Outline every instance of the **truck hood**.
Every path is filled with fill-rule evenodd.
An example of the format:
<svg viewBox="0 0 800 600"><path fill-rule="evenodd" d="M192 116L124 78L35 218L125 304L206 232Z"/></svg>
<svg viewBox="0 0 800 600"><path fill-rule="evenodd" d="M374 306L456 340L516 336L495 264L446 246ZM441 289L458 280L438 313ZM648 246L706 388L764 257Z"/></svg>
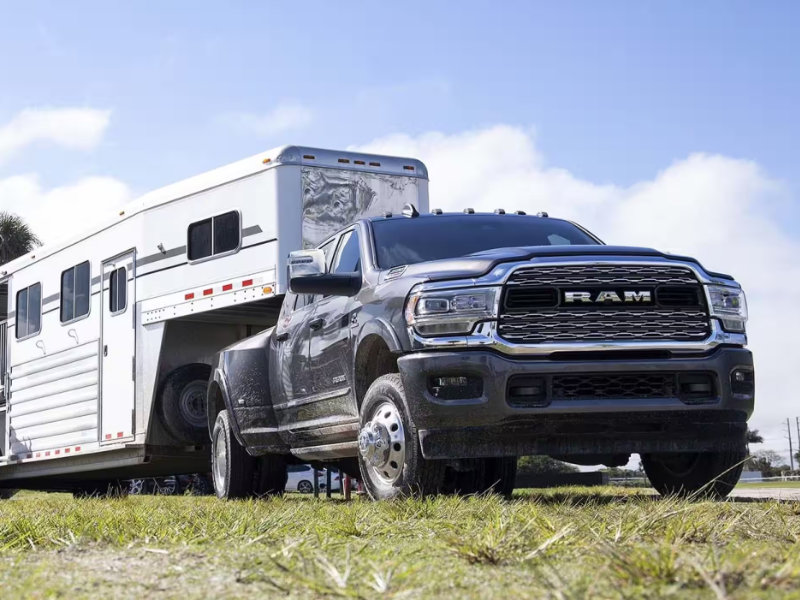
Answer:
<svg viewBox="0 0 800 600"><path fill-rule="evenodd" d="M456 258L424 262L406 266L401 276L419 277L430 281L471 278L477 278L491 271L496 265L507 262L514 262L530 260L537 258L551 258L555 257L578 258L624 257L653 258L689 262L698 266L712 277L729 280L733 279L730 275L708 271L695 258L664 253L654 249L641 247L596 245L577 245L573 246L539 246L498 248Z"/></svg>

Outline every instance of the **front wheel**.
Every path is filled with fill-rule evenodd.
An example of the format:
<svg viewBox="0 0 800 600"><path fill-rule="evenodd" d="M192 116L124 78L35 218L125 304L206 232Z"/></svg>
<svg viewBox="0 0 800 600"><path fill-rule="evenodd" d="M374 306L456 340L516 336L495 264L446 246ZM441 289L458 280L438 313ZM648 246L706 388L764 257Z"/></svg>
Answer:
<svg viewBox="0 0 800 600"><path fill-rule="evenodd" d="M372 499L379 500L410 496L424 496L438 493L441 488L446 467L442 461L426 460L423 456L418 440L417 430L408 412L402 380L398 374L389 374L378 378L370 387L366 394L360 410L359 457L359 467L365 488Z"/></svg>
<svg viewBox="0 0 800 600"><path fill-rule="evenodd" d="M663 496L675 495L683 497L699 497L715 499L725 498L734 488L740 477L746 457L746 449L743 447L733 450L713 452L646 454L641 457L644 470L654 488Z"/></svg>
<svg viewBox="0 0 800 600"><path fill-rule="evenodd" d="M217 416L212 435L212 475L215 493L221 499L243 498L251 495L253 488L254 466L254 460L237 441L231 427L230 419L227 410L221 410Z"/></svg>

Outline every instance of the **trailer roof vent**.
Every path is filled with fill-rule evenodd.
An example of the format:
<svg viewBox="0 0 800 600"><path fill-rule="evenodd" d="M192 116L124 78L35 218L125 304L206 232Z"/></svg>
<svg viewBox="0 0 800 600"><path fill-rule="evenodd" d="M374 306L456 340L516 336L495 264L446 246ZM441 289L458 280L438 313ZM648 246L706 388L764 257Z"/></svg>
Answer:
<svg viewBox="0 0 800 600"><path fill-rule="evenodd" d="M473 208L466 208L462 211L466 214L474 214L475 212Z"/></svg>
<svg viewBox="0 0 800 600"><path fill-rule="evenodd" d="M515 213L513 214L520 215L526 215L526 212L521 210L517 210L513 212Z"/></svg>
<svg viewBox="0 0 800 600"><path fill-rule="evenodd" d="M505 210L502 208L498 208L494 210L495 215L496 214L503 215L505 214Z"/></svg>
<svg viewBox="0 0 800 600"><path fill-rule="evenodd" d="M548 213L544 211L539 211L536 216L538 217L547 218L549 217Z"/></svg>
<svg viewBox="0 0 800 600"><path fill-rule="evenodd" d="M414 218L419 216L419 213L415 206L411 203L404 204L402 211L402 215L406 217Z"/></svg>
<svg viewBox="0 0 800 600"><path fill-rule="evenodd" d="M442 209L438 208L435 208L431 210L431 214L438 215L444 214L443 213Z"/></svg>

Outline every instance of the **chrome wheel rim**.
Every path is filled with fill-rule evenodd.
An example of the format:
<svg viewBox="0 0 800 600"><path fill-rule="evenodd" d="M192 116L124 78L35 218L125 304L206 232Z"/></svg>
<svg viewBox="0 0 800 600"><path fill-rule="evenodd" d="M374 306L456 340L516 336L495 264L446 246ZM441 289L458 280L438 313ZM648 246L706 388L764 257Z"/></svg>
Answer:
<svg viewBox="0 0 800 600"><path fill-rule="evenodd" d="M401 415L397 408L393 403L386 401L377 406L372 412L370 418L361 430L359 436L359 451L362 459L372 477L386 484L392 485L400 479L405 462L406 446L405 432Z"/></svg>
<svg viewBox="0 0 800 600"><path fill-rule="evenodd" d="M214 458L213 473L215 486L218 491L222 491L225 489L226 479L227 448L225 442L224 431L219 428L214 441Z"/></svg>
<svg viewBox="0 0 800 600"><path fill-rule="evenodd" d="M206 412L205 405L206 383L198 380L190 383L184 387L180 395L179 404L181 412L187 422L196 427L202 427L206 425Z"/></svg>
<svg viewBox="0 0 800 600"><path fill-rule="evenodd" d="M301 493L311 493L313 490L313 486L311 483L304 480L298 483L298 491Z"/></svg>

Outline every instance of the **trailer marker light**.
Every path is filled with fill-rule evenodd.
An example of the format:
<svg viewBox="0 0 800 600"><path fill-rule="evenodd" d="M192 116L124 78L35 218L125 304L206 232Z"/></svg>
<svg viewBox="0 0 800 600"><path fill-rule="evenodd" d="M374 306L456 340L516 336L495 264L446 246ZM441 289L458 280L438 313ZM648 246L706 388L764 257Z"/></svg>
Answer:
<svg viewBox="0 0 800 600"><path fill-rule="evenodd" d="M365 165L365 161L361 160L353 160L354 164L361 165Z"/></svg>
<svg viewBox="0 0 800 600"><path fill-rule="evenodd" d="M213 288L211 288L203 290L203 294L204 296L208 296L213 294Z"/></svg>
<svg viewBox="0 0 800 600"><path fill-rule="evenodd" d="M266 158L262 160L262 164L267 164L271 162L271 160L270 158Z"/></svg>
<svg viewBox="0 0 800 600"><path fill-rule="evenodd" d="M123 432L118 432L117 435L118 439L119 438L123 437Z"/></svg>
<svg viewBox="0 0 800 600"><path fill-rule="evenodd" d="M262 290L264 294L269 294L273 292L273 288L269 286L267 286L262 289Z"/></svg>
<svg viewBox="0 0 800 600"><path fill-rule="evenodd" d="M350 160L345 158L339 158L338 161L340 163L350 164Z"/></svg>
<svg viewBox="0 0 800 600"><path fill-rule="evenodd" d="M369 162L369 164L370 166L379 167L381 166L381 163L379 162Z"/></svg>
<svg viewBox="0 0 800 600"><path fill-rule="evenodd" d="M248 287L253 285L253 279L242 280L242 287Z"/></svg>
<svg viewBox="0 0 800 600"><path fill-rule="evenodd" d="M36 453L36 458L40 458L41 457L41 453L39 452Z"/></svg>
<svg viewBox="0 0 800 600"><path fill-rule="evenodd" d="M66 453L64 454L68 454L72 451L71 450L70 448L65 448L64 452Z"/></svg>
<svg viewBox="0 0 800 600"><path fill-rule="evenodd" d="M190 300L194 299L194 293L187 293L189 294L185 294L185 300Z"/></svg>
<svg viewBox="0 0 800 600"><path fill-rule="evenodd" d="M45 453L45 457L51 456L50 455L50 451L46 451Z"/></svg>
<svg viewBox="0 0 800 600"><path fill-rule="evenodd" d="M76 452L81 450L81 446L76 446L75 449Z"/></svg>
<svg viewBox="0 0 800 600"><path fill-rule="evenodd" d="M408 165L404 165L403 168L405 170L414 171L416 167Z"/></svg>
<svg viewBox="0 0 800 600"><path fill-rule="evenodd" d="M305 159L312 160L316 159L314 155L306 154L308 155L303 155L304 160Z"/></svg>
<svg viewBox="0 0 800 600"><path fill-rule="evenodd" d="M60 453L60 449L56 449L54 452L55 455L59 455Z"/></svg>
<svg viewBox="0 0 800 600"><path fill-rule="evenodd" d="M105 439L107 440L111 439L111 434L105 434Z"/></svg>
<svg viewBox="0 0 800 600"><path fill-rule="evenodd" d="M232 290L233 286L232 284L226 284L222 286L222 291L228 291Z"/></svg>

